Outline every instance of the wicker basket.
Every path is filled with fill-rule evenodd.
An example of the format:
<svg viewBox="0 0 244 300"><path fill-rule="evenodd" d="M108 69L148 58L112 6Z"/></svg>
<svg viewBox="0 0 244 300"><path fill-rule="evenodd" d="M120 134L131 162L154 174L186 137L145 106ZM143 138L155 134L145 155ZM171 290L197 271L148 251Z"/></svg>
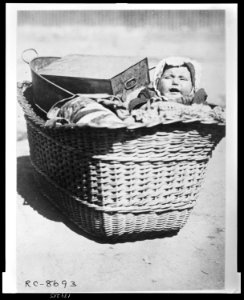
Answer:
<svg viewBox="0 0 244 300"><path fill-rule="evenodd" d="M226 127L216 124L203 124L199 122L185 123L162 124L157 126L134 129L108 129L72 126L68 125L55 128L48 128L44 126L45 120L38 115L33 104L31 83L18 87L18 100L24 111L26 119L31 161L40 187L40 191L74 223L92 238L106 241L135 240L176 233L184 226L196 202L202 183L208 161L214 148L224 136Z"/></svg>

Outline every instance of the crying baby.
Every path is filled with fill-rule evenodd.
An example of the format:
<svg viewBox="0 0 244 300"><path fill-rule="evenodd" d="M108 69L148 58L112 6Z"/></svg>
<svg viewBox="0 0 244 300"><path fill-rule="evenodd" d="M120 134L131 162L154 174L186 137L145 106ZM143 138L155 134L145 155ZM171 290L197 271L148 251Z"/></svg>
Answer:
<svg viewBox="0 0 244 300"><path fill-rule="evenodd" d="M156 66L152 82L147 88L141 90L138 94L136 98L130 101L129 106L129 110L139 107L154 97L159 97L163 101L168 101L180 103L188 105L195 103L200 104L205 102L207 98L207 94L203 88L199 88L200 76L200 66L197 62L187 58L179 57L168 57L168 58L161 60L157 66Z"/></svg>

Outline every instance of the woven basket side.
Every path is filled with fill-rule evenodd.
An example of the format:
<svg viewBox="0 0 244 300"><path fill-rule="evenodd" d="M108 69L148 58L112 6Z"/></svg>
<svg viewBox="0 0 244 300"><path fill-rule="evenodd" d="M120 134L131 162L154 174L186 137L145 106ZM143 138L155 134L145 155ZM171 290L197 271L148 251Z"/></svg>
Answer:
<svg viewBox="0 0 244 300"><path fill-rule="evenodd" d="M94 209L76 200L52 185L47 179L38 172L35 171L35 178L39 185L42 193L47 198L71 221L90 236L105 241L111 240L118 241L125 239L127 241L141 238L142 239L152 237L159 237L166 233L173 232L177 232L184 226L188 219L192 209L192 207L180 209L162 211L140 212L141 213L131 212L110 212Z"/></svg>
<svg viewBox="0 0 244 300"><path fill-rule="evenodd" d="M163 153L156 153L150 150L150 157L146 151L144 158L129 155L120 157L111 155L89 158L76 150L67 149L56 144L53 140L38 132L38 128L28 122L28 136L30 147L30 153L32 161L36 167L58 185L69 191L73 195L81 198L90 203L94 203L101 206L123 207L136 206L147 206L149 202L153 208L159 205L168 206L179 202L179 206L195 201L194 197L198 193L205 171L206 165L208 158L206 149L201 149L201 156L199 156L199 149L197 146L195 156L198 159L194 159L194 155L189 156L189 152L181 153L180 159L176 160L174 156L170 157Z"/></svg>

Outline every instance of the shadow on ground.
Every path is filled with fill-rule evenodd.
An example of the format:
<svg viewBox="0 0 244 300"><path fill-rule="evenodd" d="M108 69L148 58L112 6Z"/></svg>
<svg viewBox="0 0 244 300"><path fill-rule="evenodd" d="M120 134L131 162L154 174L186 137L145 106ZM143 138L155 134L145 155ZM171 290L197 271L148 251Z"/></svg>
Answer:
<svg viewBox="0 0 244 300"><path fill-rule="evenodd" d="M30 161L29 156L22 156L17 158L17 191L19 195L23 198L23 205L28 205L32 207L36 211L43 216L50 220L55 221L61 222L62 218L55 208L42 196L34 179L33 172L33 168Z"/></svg>
<svg viewBox="0 0 244 300"><path fill-rule="evenodd" d="M72 222L60 211L56 207L52 205L49 201L41 192L34 178L34 171L32 166L30 160L29 156L22 156L17 158L17 191L19 195L23 198L23 205L28 205L34 210L44 217L50 220L63 223L70 229L74 232L96 242L101 243L107 243L111 244L129 242L134 242L140 240L161 238L172 237L178 234L178 231L169 232L143 233L137 235L133 234L132 236L128 235L125 235L115 239L111 239L107 238L106 239L94 237L84 231L77 226Z"/></svg>

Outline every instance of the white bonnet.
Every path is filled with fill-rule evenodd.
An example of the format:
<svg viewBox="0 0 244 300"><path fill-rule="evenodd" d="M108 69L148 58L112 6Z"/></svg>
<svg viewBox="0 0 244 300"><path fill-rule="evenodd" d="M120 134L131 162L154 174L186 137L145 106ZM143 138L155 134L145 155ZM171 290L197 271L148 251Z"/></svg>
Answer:
<svg viewBox="0 0 244 300"><path fill-rule="evenodd" d="M189 58L181 57L169 57L164 59L159 62L155 69L153 80L153 86L156 92L160 95L160 93L158 89L157 88L158 82L162 75L165 67L166 65L175 66L181 66L190 63L192 67L193 65L194 71L194 75L193 75L191 71L191 76L194 76L194 83L193 82L194 87L194 91L197 91L199 88L201 73L201 67L199 63Z"/></svg>

